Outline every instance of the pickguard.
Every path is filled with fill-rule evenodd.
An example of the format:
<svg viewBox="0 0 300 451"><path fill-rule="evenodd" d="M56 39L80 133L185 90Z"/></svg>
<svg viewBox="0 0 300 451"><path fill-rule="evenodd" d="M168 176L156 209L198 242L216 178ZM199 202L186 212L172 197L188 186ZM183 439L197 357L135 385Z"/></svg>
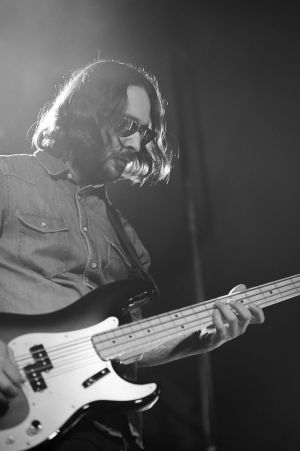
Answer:
<svg viewBox="0 0 300 451"><path fill-rule="evenodd" d="M0 449L15 451L27 450L47 440L52 439L63 429L67 421L90 407L96 402L105 401L123 403L137 403L144 398L150 396L157 388L156 384L137 385L123 380L114 370L110 361L103 361L96 352L92 343L92 336L119 326L116 317L110 317L98 324L81 330L59 333L26 334L11 341L9 345L20 368L26 380L22 387L23 392L20 397L22 408L22 417L14 415L15 409L8 415L0 418ZM35 383L43 378L42 385Z"/></svg>

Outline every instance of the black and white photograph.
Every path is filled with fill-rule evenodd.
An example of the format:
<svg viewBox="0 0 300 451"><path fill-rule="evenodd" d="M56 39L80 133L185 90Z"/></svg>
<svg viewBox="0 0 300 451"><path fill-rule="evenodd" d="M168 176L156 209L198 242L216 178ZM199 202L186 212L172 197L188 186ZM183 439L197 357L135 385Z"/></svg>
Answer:
<svg viewBox="0 0 300 451"><path fill-rule="evenodd" d="M299 329L300 305L300 7L296 2L191 0L0 0L0 451L298 451L300 447L299 407L300 397Z"/></svg>

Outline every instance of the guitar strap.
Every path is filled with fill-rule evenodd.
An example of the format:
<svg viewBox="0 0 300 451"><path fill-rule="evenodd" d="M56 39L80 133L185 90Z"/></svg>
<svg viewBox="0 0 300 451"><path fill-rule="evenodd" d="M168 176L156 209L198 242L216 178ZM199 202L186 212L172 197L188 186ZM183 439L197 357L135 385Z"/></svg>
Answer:
<svg viewBox="0 0 300 451"><path fill-rule="evenodd" d="M106 199L107 214L108 218L112 225L116 233L121 244L126 252L128 258L129 258L132 268L130 272L129 276L134 278L139 277L143 279L153 289L155 294L158 295L159 291L156 283L152 277L145 269L141 263L136 251L133 245L129 239L125 231L121 218L119 211L113 207L107 195L105 201Z"/></svg>
<svg viewBox="0 0 300 451"><path fill-rule="evenodd" d="M159 291L155 281L149 273L145 269L141 263L136 251L133 245L129 239L124 228L119 211L114 208L108 197L106 191L105 200L107 212L107 216L112 225L123 248L124 249L132 267L128 277L136 278L138 277L143 279L149 286L155 296L159 296ZM128 420L123 425L122 431L130 442L132 447L136 441L136 436L131 432L130 424L138 433L138 437L140 437L143 426L141 414L133 413L128 413L127 416ZM133 322L142 319L142 305L154 296L151 296L134 303L135 304L129 307L128 312ZM126 373L123 366L123 372L126 376L128 380L137 381L137 364L134 363L126 366ZM140 449L136 444L134 446Z"/></svg>

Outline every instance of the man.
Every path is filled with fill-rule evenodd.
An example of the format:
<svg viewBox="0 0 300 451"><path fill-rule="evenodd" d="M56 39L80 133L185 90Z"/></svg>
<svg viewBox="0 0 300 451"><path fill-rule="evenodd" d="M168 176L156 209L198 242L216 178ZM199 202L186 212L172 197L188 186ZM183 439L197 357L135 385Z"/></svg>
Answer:
<svg viewBox="0 0 300 451"><path fill-rule="evenodd" d="M25 314L40 314L55 311L74 303L78 298L107 283L131 277L134 265L112 223L110 205L105 191L106 184L124 178L140 184L147 182L155 183L168 177L171 166L171 159L165 140L164 104L155 78L144 71L128 64L109 60L99 60L74 73L53 102L41 116L33 138L35 154L6 156L0 157L1 213L0 266L0 299L2 311ZM156 365L179 358L211 350L243 333L251 321L258 323L263 322L263 312L255 305L248 308L239 303L228 305L217 303L212 318L215 331L203 340L199 334L165 342L158 347L137 357L138 364L143 366ZM120 417L117 421L107 419L92 423L86 422L66 435L62 441L57 443L55 449L62 451L70 449L120 449L121 444L132 448L142 446L134 425ZM24 381L6 345L0 342L0 401L4 404L17 395ZM134 248L139 262L138 272L148 278L149 256L132 227L122 218L125 234Z"/></svg>

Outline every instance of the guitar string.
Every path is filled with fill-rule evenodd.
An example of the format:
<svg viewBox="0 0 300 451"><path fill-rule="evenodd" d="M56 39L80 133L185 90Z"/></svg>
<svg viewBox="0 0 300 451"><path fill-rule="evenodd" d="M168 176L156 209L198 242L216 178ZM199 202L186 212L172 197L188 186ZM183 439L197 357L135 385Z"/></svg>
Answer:
<svg viewBox="0 0 300 451"><path fill-rule="evenodd" d="M199 315L203 312L207 312L211 315L212 309L207 307L207 305L211 305L217 300L223 300L227 298L236 298L241 296L244 296L242 300L249 304L251 303L250 298L258 296L257 292L249 295L246 294L252 291L256 291L260 289L260 287L257 287L250 289L246 292L241 292L225 296L208 301L181 308L172 312L162 314L155 317L142 320L137 323L132 323L121 326L118 328L100 332L95 334L101 338L105 335L112 335L112 337L107 337L104 341L110 341L113 337L115 339L124 336L124 329L129 328L129 332L132 333L132 329L135 325L135 328L139 327L139 331L144 331L140 326L147 324L146 329L153 327L148 323L152 320L162 320L171 316L178 314L184 314L186 311L194 310L198 309L198 312L192 311L193 315L197 314ZM63 350L67 350L68 347L72 347L81 342L85 337L69 341L67 345L63 344L53 346L48 348L48 352ZM24 354L17 357L20 359L28 359L28 355ZM289 290L281 291L278 296L282 297ZM294 284L293 282L283 286L288 288ZM266 288L265 284L262 288ZM273 293L271 297L275 297ZM180 316L184 319L184 315ZM170 321L173 322L174 318ZM259 295L262 296L261 292ZM270 283L269 285L274 284Z"/></svg>
<svg viewBox="0 0 300 451"><path fill-rule="evenodd" d="M157 339L153 341L155 342L161 341L164 340L165 342L165 338L164 336L163 337L155 338ZM135 349L142 348L142 350L145 345L146 344L142 344L142 346L139 342L138 345ZM198 324L192 329L196 330L199 330L199 325ZM124 347L122 348L121 346L121 351L123 350L123 355L126 350L126 348L124 351ZM178 335L178 331L176 331L175 334L175 336ZM78 356L77 354L75 362L77 359L81 356ZM65 358L64 361L63 366L66 364ZM149 342L147 342L146 345L149 346ZM170 333L168 333L168 337L170 337ZM131 348L132 346L132 341L130 344ZM40 370L38 369L40 368L36 368L36 371ZM60 365L56 365L57 368ZM44 369L44 367L43 367L39 369ZM151 344L151 341L150 342ZM140 355L140 352L139 353ZM122 356L122 353L121 354ZM69 365L69 362L68 363Z"/></svg>
<svg viewBox="0 0 300 451"><path fill-rule="evenodd" d="M206 318L210 317L211 313L212 312L207 310L207 309L203 309L203 305L201 304L194 304L196 305L192 307L195 307L199 309L199 312L196 312L200 317L202 314L202 318L197 318L197 321L201 319L202 320L206 319ZM72 340L66 345L60 346L61 350L64 352L68 349L66 348L77 346L82 344L80 342L75 344L76 340ZM139 332L140 333L144 331L142 328L138 329L136 332L132 331L132 326L134 326L133 322L130 326L130 333L134 334L135 333ZM171 325L174 324L174 318L172 318L172 320L167 321L164 325L171 322ZM282 298L282 295L289 291L292 291L290 290L285 290L285 292L283 293L279 293L279 297ZM106 332L104 332L95 335L99 335L99 338L101 338L101 335L106 335ZM111 342L110 338L107 339L102 341L102 345L107 341ZM117 329L120 333L120 329L128 327L128 325L124 325L126 326L122 326L118 329ZM182 316L178 318L178 321L185 319L185 318L186 317ZM249 303L249 296L245 298L243 299ZM187 331L188 327L188 323L189 322L185 323L185 328ZM80 340L81 342L86 340L86 337L81 338ZM48 352L54 353L53 352L50 347ZM20 363L22 356L21 359L19 358L16 360ZM195 317L195 311L191 314ZM151 324L150 327L148 324L148 331L151 327ZM132 341L130 341L130 346L132 346ZM147 334L148 339L150 336L150 334ZM57 350L58 348L57 346L56 348L51 348ZM272 298L271 303L273 300L274 296L272 296ZM187 315L187 319L191 315ZM138 337L139 341L142 337ZM201 325L198 325L199 328L201 328ZM101 349L105 351L106 348ZM147 322L149 321L147 320L143 320ZM154 332L155 335L158 332ZM65 354L61 356L63 358ZM25 358L29 358L26 355ZM55 359L55 356L51 357ZM207 313L209 314L207 316L206 312ZM208 309L210 310L212 310L213 309ZM166 330L166 328L163 329ZM114 331L114 330L115 329L111 330ZM121 342L120 345L122 345ZM76 352L76 351L77 350L73 351ZM177 327L179 326L174 326ZM112 337L115 338L117 337Z"/></svg>
<svg viewBox="0 0 300 451"><path fill-rule="evenodd" d="M63 375L68 374L82 368L82 362L76 362L76 364L73 363L64 367L62 367L58 370L50 370L50 372L43 373L40 377L45 378L46 384L48 380L57 378L58 377ZM85 370L88 365L94 364L92 365L95 365L101 363L101 362L96 354L93 355L95 356L90 357L84 361L85 366ZM25 385L34 384L36 383L36 378L32 377L28 377L24 383ZM98 368L97 367L96 371L101 371L104 367L102 366Z"/></svg>
<svg viewBox="0 0 300 451"><path fill-rule="evenodd" d="M194 312L191 314L201 314L201 312L209 311L209 314L211 314L212 309L207 309L207 304L212 305L217 299L223 300L227 298L238 297L241 295L244 295L243 301L245 301L250 304L251 303L250 298L252 297L256 297L258 293L247 295L246 292L241 292L230 295L225 296L201 303L195 303L194 305L181 308L172 312L166 313L153 318L155 321L156 319L161 320L167 318L171 315L181 314L192 309L199 309L199 312ZM101 336L101 335L112 334L112 338L120 338L117 336L122 336L125 334L123 332L125 328L132 328L136 323L131 323L121 326L118 328L100 332L99 334L94 334ZM67 350L67 347L72 347L76 345L76 341L79 345L81 338L73 340L69 341L67 345L62 344L53 346L48 348L48 351L59 351L59 349ZM151 318L147 318L138 322L139 326L150 322ZM18 357L20 359L27 359L28 355L25 354ZM256 287L248 290L248 294L251 291L257 290L261 287ZM294 283L291 283L284 286L289 288L290 285L294 285ZM150 323L146 328L154 327ZM279 293L280 297L289 289L284 292ZM110 337L103 341L110 341ZM264 289L267 286L263 285ZM184 318L183 314L181 318ZM172 318L172 322L175 320ZM128 332L132 332L131 330Z"/></svg>
<svg viewBox="0 0 300 451"><path fill-rule="evenodd" d="M161 341L165 341L166 335L165 333L163 336L157 336L157 333L155 333L156 338L151 342L151 339L149 342L149 340L145 343L140 344L140 339L138 339L138 346L135 347L135 351L139 348L143 349L145 346L149 346L150 342L151 343L157 343ZM199 330L199 325L197 321L195 322L197 323L193 326L189 325L182 333L186 333L186 331L190 332L192 328L194 331ZM65 358L64 361L63 365L57 365L57 359L55 359L55 368L61 368L66 366L72 364L72 362L72 360L66 362ZM76 358L73 362L78 362L82 361L82 357L78 354L77 353ZM125 351L124 349L124 345L120 345L121 350L126 354L126 343L125 344ZM43 370L44 370L44 367L38 367L37 366L36 371ZM178 332L176 329L173 333L174 336L178 336ZM131 358L135 356L141 355L139 351L137 354L133 354ZM269 304L269 300L264 301L265 306ZM130 345L130 349L132 349L132 341L128 342L130 343L126 342ZM171 336L169 331L167 334L168 338L172 337L172 333ZM90 347L90 340L88 340L88 346ZM98 359L96 352L94 356ZM174 330L174 328L171 328L171 331ZM90 349L92 349L94 354L94 349L92 348ZM192 321L192 323L194 322L196 321ZM122 356L122 354L119 355ZM201 325L200 328L201 330Z"/></svg>
<svg viewBox="0 0 300 451"><path fill-rule="evenodd" d="M56 370L55 369L50 372L47 376L47 380L51 379L78 369L82 367L83 362L81 358L80 361L78 360L72 362L67 365L62 365L59 367L55 366ZM96 352L93 352L93 355L86 360L84 364L96 364L96 365L101 363ZM156 343L162 341L164 341L164 338L160 338L155 340ZM102 370L101 369L105 368L105 363L103 368L103 365L98 367L100 372ZM28 378L29 383L34 381L34 379L32 378ZM177 331L173 334L178 337L178 335ZM136 357L140 355L140 351L136 355ZM132 355L131 358L135 358L135 355ZM266 303L265 301L265 306L268 305L267 301ZM196 326L195 329L196 331ZM104 363L103 361L102 364Z"/></svg>
<svg viewBox="0 0 300 451"><path fill-rule="evenodd" d="M152 337L150 333L146 338L150 337L149 341L144 340L141 344L141 337L137 337L136 339L126 340L123 344L122 342L117 345L112 343L111 345L106 348L101 348L99 353L104 355L106 359L110 359L124 356L128 357L128 352L133 349L148 347L153 342ZM186 335L187 331L189 333L193 331L201 330L201 326L198 321L198 317L195 319L191 319L190 321L186 321L186 317L184 324L181 326L183 327L180 335ZM178 335L179 335L178 327L181 325L172 326L173 321L171 320L171 328L166 328L158 333L153 333L152 335L158 335L158 338L166 342L166 338L170 337L170 332L172 333L172 337ZM211 313L213 312L208 312L208 315L201 317L202 321L207 319L208 323L204 325L202 323L202 328L211 325ZM273 298L272 302L268 301L261 302L261 306L265 307L274 303L274 299ZM292 297L289 292L289 295L285 298L287 299L298 296L300 293L298 292L294 292ZM275 301L282 300L282 296L278 296ZM114 354L110 356L106 354L110 351ZM192 313L190 316L191 317L195 316ZM117 354L117 349L119 349L119 353ZM133 357L130 353L129 357ZM135 355L140 355L138 354L132 354ZM97 342L95 346L97 347ZM154 337L154 341L156 341Z"/></svg>

